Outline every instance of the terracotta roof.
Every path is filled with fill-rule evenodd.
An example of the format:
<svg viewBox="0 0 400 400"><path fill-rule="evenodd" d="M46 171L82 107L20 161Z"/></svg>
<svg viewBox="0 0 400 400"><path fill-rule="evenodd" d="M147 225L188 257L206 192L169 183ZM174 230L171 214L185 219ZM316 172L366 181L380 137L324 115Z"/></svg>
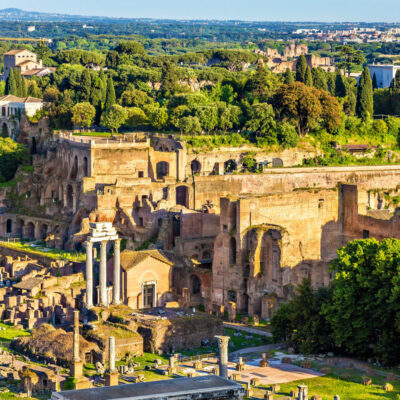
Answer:
<svg viewBox="0 0 400 400"><path fill-rule="evenodd" d="M23 61L16 66L19 66L32 63L37 64L38 64L36 61L32 60L25 60Z"/></svg>
<svg viewBox="0 0 400 400"><path fill-rule="evenodd" d="M44 72L48 71L48 73L52 73L56 71L56 68L50 67L46 67L42 68L34 68L21 73L22 76L31 76L39 74L42 72Z"/></svg>
<svg viewBox="0 0 400 400"><path fill-rule="evenodd" d="M27 96L29 97L24 98L12 95L6 95L0 97L0 102L2 101L6 101L18 103L38 103L38 102L42 103L44 101L43 100L38 98Z"/></svg>
<svg viewBox="0 0 400 400"><path fill-rule="evenodd" d="M27 52L31 54L36 54L26 49L14 49L9 51L3 54L6 55L16 55L22 52Z"/></svg>
<svg viewBox="0 0 400 400"><path fill-rule="evenodd" d="M124 270L128 270L133 268L140 263L145 260L149 258L153 258L159 261L169 265L174 265L160 250L146 250L140 251L124 250L121 254L121 265Z"/></svg>
<svg viewBox="0 0 400 400"><path fill-rule="evenodd" d="M393 217L393 213L390 211L386 209L382 209L384 210L367 210L367 216L377 219L384 220L389 220Z"/></svg>

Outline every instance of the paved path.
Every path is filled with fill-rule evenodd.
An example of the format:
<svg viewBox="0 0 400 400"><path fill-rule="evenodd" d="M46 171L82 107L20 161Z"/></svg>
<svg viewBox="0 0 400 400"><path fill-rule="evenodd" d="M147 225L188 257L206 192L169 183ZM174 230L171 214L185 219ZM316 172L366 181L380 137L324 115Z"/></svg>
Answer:
<svg viewBox="0 0 400 400"><path fill-rule="evenodd" d="M223 326L229 328L257 335L267 337L272 337L272 334L269 332L264 330L251 327L235 323L227 322L223 322Z"/></svg>
<svg viewBox="0 0 400 400"><path fill-rule="evenodd" d="M271 350L278 350L282 348L284 344L278 343L276 344L272 344L260 346L241 349L236 351L232 352L229 353L229 357L236 357L244 354L255 353L260 353L267 352Z"/></svg>

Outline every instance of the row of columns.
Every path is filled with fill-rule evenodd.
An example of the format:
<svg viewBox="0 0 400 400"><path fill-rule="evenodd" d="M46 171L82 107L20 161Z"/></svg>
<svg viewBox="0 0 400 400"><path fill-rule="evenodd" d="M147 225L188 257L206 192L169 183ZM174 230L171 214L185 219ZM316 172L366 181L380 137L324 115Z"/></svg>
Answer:
<svg viewBox="0 0 400 400"><path fill-rule="evenodd" d="M99 304L106 307L108 306L107 291L107 248L108 240L104 240L100 242L100 263L99 286ZM93 306L93 241L88 240L86 243L86 304L87 308L92 308ZM121 239L114 239L114 254L113 277L113 296L112 303L116 305L120 303L120 290L121 292L120 279L121 272L120 265L120 245Z"/></svg>

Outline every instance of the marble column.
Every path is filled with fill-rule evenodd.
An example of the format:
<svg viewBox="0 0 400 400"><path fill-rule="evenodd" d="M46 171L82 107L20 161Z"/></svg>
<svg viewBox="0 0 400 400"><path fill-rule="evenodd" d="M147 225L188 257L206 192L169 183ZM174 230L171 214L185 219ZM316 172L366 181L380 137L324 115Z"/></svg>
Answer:
<svg viewBox="0 0 400 400"><path fill-rule="evenodd" d="M100 254L100 277L99 281L100 287L100 305L103 306L108 307L107 294L107 245L108 241L102 241L101 243Z"/></svg>
<svg viewBox="0 0 400 400"><path fill-rule="evenodd" d="M224 378L228 378L228 345L230 338L229 336L216 336L217 341L218 339L219 355L220 353L219 362L219 376Z"/></svg>
<svg viewBox="0 0 400 400"><path fill-rule="evenodd" d="M109 372L111 373L115 371L116 370L115 365L115 337L111 336L109 338Z"/></svg>
<svg viewBox="0 0 400 400"><path fill-rule="evenodd" d="M86 243L86 307L89 309L93 307L93 243L88 241Z"/></svg>
<svg viewBox="0 0 400 400"><path fill-rule="evenodd" d="M120 304L120 290L121 292L120 283L120 278L121 274L120 267L120 245L121 239L116 239L114 242L114 257L113 278L113 304L117 305Z"/></svg>

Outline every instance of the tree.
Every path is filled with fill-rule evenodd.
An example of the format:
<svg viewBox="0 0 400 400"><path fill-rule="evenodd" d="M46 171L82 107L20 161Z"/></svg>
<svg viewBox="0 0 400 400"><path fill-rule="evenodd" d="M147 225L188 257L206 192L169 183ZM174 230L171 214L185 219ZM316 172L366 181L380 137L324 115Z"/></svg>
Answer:
<svg viewBox="0 0 400 400"><path fill-rule="evenodd" d="M391 92L400 92L400 70L397 70L396 73L395 77L392 81L390 87Z"/></svg>
<svg viewBox="0 0 400 400"><path fill-rule="evenodd" d="M304 83L308 86L313 86L313 79L311 70L309 66L307 66L305 75L305 79Z"/></svg>
<svg viewBox="0 0 400 400"><path fill-rule="evenodd" d="M168 121L168 113L166 108L164 107L153 107L149 117L149 120L152 126L160 130L165 127Z"/></svg>
<svg viewBox="0 0 400 400"><path fill-rule="evenodd" d="M271 320L272 332L275 341L288 341L290 346L297 352L305 354L312 354L334 350L334 344L331 334L331 328L325 316L322 311L323 306L330 301L331 295L331 290L326 288L321 288L317 290L313 290L310 279L304 279L296 289L295 295L292 301L280 307Z"/></svg>
<svg viewBox="0 0 400 400"><path fill-rule="evenodd" d="M364 121L373 116L373 92L371 76L368 67L365 67L361 76L358 87L357 98L356 111L358 116Z"/></svg>
<svg viewBox="0 0 400 400"><path fill-rule="evenodd" d="M337 47L338 53L338 57L339 61L336 64L337 68L343 70L347 72L348 76L350 76L350 73L353 68L366 62L365 58L361 50L355 50L352 45L346 45Z"/></svg>
<svg viewBox="0 0 400 400"><path fill-rule="evenodd" d="M226 130L230 130L239 124L239 119L241 114L241 110L239 107L235 106L226 106L222 111L219 118L219 124L220 130L221 128L225 135Z"/></svg>
<svg viewBox="0 0 400 400"><path fill-rule="evenodd" d="M122 94L120 99L121 105L128 107L142 107L146 104L152 104L154 100L150 97L149 97L147 93L140 90L134 89L128 89L130 90L125 90Z"/></svg>
<svg viewBox="0 0 400 400"><path fill-rule="evenodd" d="M340 70L338 70L336 74L335 85L335 96L338 97L346 97L347 93L347 83L344 76L342 74Z"/></svg>
<svg viewBox="0 0 400 400"><path fill-rule="evenodd" d="M80 100L86 102L90 100L92 81L91 76L89 71L85 68L85 69L82 74L81 80L80 91Z"/></svg>
<svg viewBox="0 0 400 400"><path fill-rule="evenodd" d="M275 113L272 105L265 103L259 103L251 105L248 111L248 120L246 124L246 128L253 132L256 138L261 136L267 139L270 144L276 142L276 130Z"/></svg>
<svg viewBox="0 0 400 400"><path fill-rule="evenodd" d="M13 69L10 69L6 84L6 88L5 92L6 94L17 95L17 87L15 78L14 71Z"/></svg>
<svg viewBox="0 0 400 400"><path fill-rule="evenodd" d="M376 74L374 71L372 82L373 89L377 89L378 88Z"/></svg>
<svg viewBox="0 0 400 400"><path fill-rule="evenodd" d="M278 141L282 147L287 148L291 148L297 146L299 139L299 137L294 126L286 122L282 122L284 123L279 123L277 126L277 137Z"/></svg>
<svg viewBox="0 0 400 400"><path fill-rule="evenodd" d="M185 117L184 117L179 120L179 128L182 134L183 133L190 134L193 136L197 134L200 134L202 130L201 127L200 121L199 121L198 117L189 116Z"/></svg>
<svg viewBox="0 0 400 400"><path fill-rule="evenodd" d="M72 123L77 126L78 126L82 129L86 127L90 127L92 125L95 115L95 109L90 103L86 102L82 102L75 105L72 109Z"/></svg>
<svg viewBox="0 0 400 400"><path fill-rule="evenodd" d="M366 359L374 356L380 362L386 365L397 365L400 354L400 343L398 339L400 332L399 318L400 310L400 241L395 239L384 239L380 242L375 239L353 240L346 247L339 249L337 258L333 260L331 268L335 273L335 278L332 286L333 290L332 300L325 305L323 310L329 323L332 327L332 335L336 344L340 347L342 352Z"/></svg>
<svg viewBox="0 0 400 400"><path fill-rule="evenodd" d="M293 75L290 69L291 68L286 68L286 69L283 76L283 80L284 84L292 84L294 81Z"/></svg>
<svg viewBox="0 0 400 400"><path fill-rule="evenodd" d="M115 103L116 102L116 98L114 86L113 81L111 77L109 77L107 81L107 86L105 102L104 109L106 111L110 109Z"/></svg>
<svg viewBox="0 0 400 400"><path fill-rule="evenodd" d="M123 125L127 119L128 115L126 109L121 106L117 104L114 104L107 110L103 113L101 119L101 123L106 127L111 130L113 136L115 129L116 133L122 124Z"/></svg>
<svg viewBox="0 0 400 400"><path fill-rule="evenodd" d="M22 97L22 77L20 72L21 71L16 68L14 70L14 74L16 85L16 96Z"/></svg>
<svg viewBox="0 0 400 400"><path fill-rule="evenodd" d="M175 91L177 84L178 78L175 69L174 65L170 62L168 61L163 64L162 69L161 83L162 95L165 97L170 97Z"/></svg>
<svg viewBox="0 0 400 400"><path fill-rule="evenodd" d="M307 61L305 56L304 55L300 55L297 60L296 65L296 81L300 82L305 83L307 68Z"/></svg>
<svg viewBox="0 0 400 400"><path fill-rule="evenodd" d="M118 53L123 53L131 55L139 56L143 57L143 56L147 55L147 53L144 47L140 42L134 41L123 41L118 44L114 50Z"/></svg>
<svg viewBox="0 0 400 400"><path fill-rule="evenodd" d="M313 68L311 72L312 72L313 84L317 89L326 91L328 90L327 77L325 71L320 67L316 67L318 68Z"/></svg>
<svg viewBox="0 0 400 400"><path fill-rule="evenodd" d="M135 127L143 125L148 122L147 117L145 113L142 109L136 107L128 108L128 112L127 110L128 115L126 123L131 127Z"/></svg>
<svg viewBox="0 0 400 400"><path fill-rule="evenodd" d="M22 77L21 82L21 97L27 97L27 88L26 81L24 77Z"/></svg>
<svg viewBox="0 0 400 400"><path fill-rule="evenodd" d="M195 107L194 110L194 116L198 117L198 118L203 129L209 133L217 128L218 124L218 109L215 105L211 105L209 106L203 106Z"/></svg>
<svg viewBox="0 0 400 400"><path fill-rule="evenodd" d="M333 95L335 95L336 91L336 75L332 73L328 73L327 80L328 91Z"/></svg>
<svg viewBox="0 0 400 400"><path fill-rule="evenodd" d="M248 79L245 88L246 91L252 93L253 96L261 102L265 102L272 96L275 91L278 84L278 79L276 75L269 71L267 71L262 63L258 63L256 72Z"/></svg>
<svg viewBox="0 0 400 400"><path fill-rule="evenodd" d="M292 122L297 126L299 135L303 135L307 134L312 126L316 124L320 117L322 112L321 104L318 96L320 92L316 89L307 87L307 86L300 82L296 82L291 85L282 85L277 92L274 99L274 104L280 114L281 119L286 119L290 122Z"/></svg>

